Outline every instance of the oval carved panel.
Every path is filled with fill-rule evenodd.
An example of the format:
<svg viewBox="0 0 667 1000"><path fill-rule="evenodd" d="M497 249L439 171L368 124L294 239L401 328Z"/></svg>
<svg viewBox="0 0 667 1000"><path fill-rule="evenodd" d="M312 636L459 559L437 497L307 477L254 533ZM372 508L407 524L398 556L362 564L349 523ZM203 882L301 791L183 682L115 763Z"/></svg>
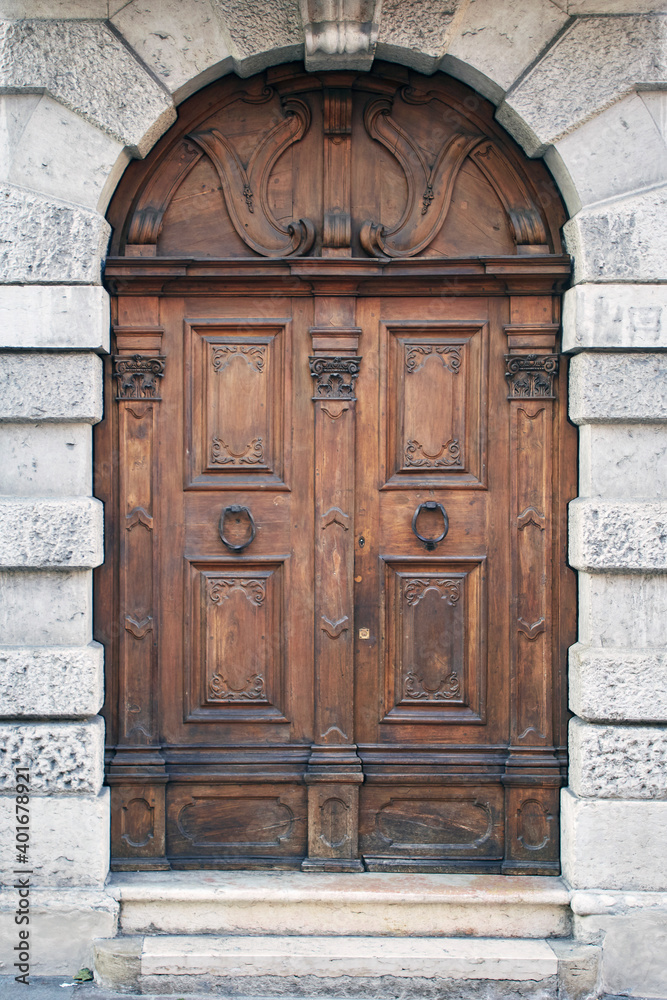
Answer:
<svg viewBox="0 0 667 1000"><path fill-rule="evenodd" d="M489 805L476 798L455 797L451 798L406 799L393 798L381 807L376 816L376 830L385 845L412 850L419 852L424 846L440 852L481 847L492 836L493 824L493 814Z"/></svg>
<svg viewBox="0 0 667 1000"><path fill-rule="evenodd" d="M177 823L179 832L196 847L203 847L267 849L278 846L289 839L293 831L295 817L290 807L277 798L246 795L242 797L218 796L195 796L178 812Z"/></svg>

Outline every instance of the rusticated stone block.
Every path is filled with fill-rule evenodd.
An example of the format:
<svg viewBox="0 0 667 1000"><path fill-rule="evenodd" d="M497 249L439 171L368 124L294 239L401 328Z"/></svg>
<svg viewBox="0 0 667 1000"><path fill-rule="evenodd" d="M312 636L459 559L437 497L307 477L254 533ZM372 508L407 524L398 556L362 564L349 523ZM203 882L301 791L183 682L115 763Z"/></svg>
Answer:
<svg viewBox="0 0 667 1000"><path fill-rule="evenodd" d="M567 787L562 793L562 861L564 877L573 888L656 890L667 889L667 838L663 835L667 824L667 801L650 802L638 800L586 799L578 797Z"/></svg>
<svg viewBox="0 0 667 1000"><path fill-rule="evenodd" d="M75 647L32 647L0 646L0 717L11 718L86 717L99 712L103 702L103 667L104 651L101 644L94 642L85 646Z"/></svg>
<svg viewBox="0 0 667 1000"><path fill-rule="evenodd" d="M53 353L0 353L0 420L17 422L44 421L97 423L102 417L102 360L93 353Z"/></svg>
<svg viewBox="0 0 667 1000"><path fill-rule="evenodd" d="M228 45L218 7L209 0L190 0L186 5L180 0L134 0L118 5L119 9L111 18L111 22L179 103L202 85L221 77L232 66Z"/></svg>
<svg viewBox="0 0 667 1000"><path fill-rule="evenodd" d="M234 58L237 72L246 77L268 66L292 59L303 59L304 37L298 0L283 0L279 3L268 0L246 0L242 3L232 0L216 0L216 6L221 13L231 42L231 53Z"/></svg>
<svg viewBox="0 0 667 1000"><path fill-rule="evenodd" d="M0 722L0 793L9 795L15 787L15 768L29 768L31 794L91 793L96 795L102 788L104 756L104 720L97 716L87 721L54 723Z"/></svg>
<svg viewBox="0 0 667 1000"><path fill-rule="evenodd" d="M13 497L86 496L92 492L92 439L90 424L25 423L2 423L0 427L0 496Z"/></svg>
<svg viewBox="0 0 667 1000"><path fill-rule="evenodd" d="M49 199L37 194L14 187L0 185L0 283L40 282L81 283L99 283L102 259L109 239L110 229L105 219L96 212Z"/></svg>
<svg viewBox="0 0 667 1000"><path fill-rule="evenodd" d="M593 724L575 718L571 720L569 728L569 782L573 793L584 798L647 799L667 799L667 728L656 726L620 726Z"/></svg>
<svg viewBox="0 0 667 1000"><path fill-rule="evenodd" d="M667 104L667 95L662 90L632 94L582 124L546 150L545 159L566 202L570 215L574 215L584 206L667 181L667 146L659 124Z"/></svg>
<svg viewBox="0 0 667 1000"><path fill-rule="evenodd" d="M571 360L569 378L569 416L575 424L607 422L667 422L667 354L657 352L652 354L582 353Z"/></svg>
<svg viewBox="0 0 667 1000"><path fill-rule="evenodd" d="M169 95L140 64L105 23L92 21L41 20L0 21L0 50L3 54L0 64L0 87L7 90L46 91L57 100L115 137L138 156L144 156L177 116Z"/></svg>
<svg viewBox="0 0 667 1000"><path fill-rule="evenodd" d="M667 185L652 189L584 209L566 223L563 229L567 251L574 257L574 282L627 280L649 282L664 281L667 276L665 257L667 250L667 235L660 221L667 217Z"/></svg>
<svg viewBox="0 0 667 1000"><path fill-rule="evenodd" d="M84 645L91 640L91 571L0 570L0 636L5 645Z"/></svg>
<svg viewBox="0 0 667 1000"><path fill-rule="evenodd" d="M653 502L638 500L611 500L580 498L569 503L569 560L573 568L588 571L667 571L667 502Z"/></svg>
<svg viewBox="0 0 667 1000"><path fill-rule="evenodd" d="M577 643L569 649L569 707L578 716L588 721L667 722L667 650L653 649L593 648Z"/></svg>
<svg viewBox="0 0 667 1000"><path fill-rule="evenodd" d="M93 497L67 498L0 498L0 522L3 526L0 542L0 568L50 569L57 568L78 569L93 568L103 561L103 504Z"/></svg>
<svg viewBox="0 0 667 1000"><path fill-rule="evenodd" d="M532 157L543 153L546 146L634 89L636 83L662 83L667 72L667 26L663 17L658 14L621 17L589 17L576 19L509 93L496 116Z"/></svg>
<svg viewBox="0 0 667 1000"><path fill-rule="evenodd" d="M105 788L97 795L32 795L30 803L30 852L31 884L35 886L102 887L107 876L109 865L109 789ZM16 825L15 798L13 794L0 796L0 866L3 871L13 871L15 864L15 829Z"/></svg>
<svg viewBox="0 0 667 1000"><path fill-rule="evenodd" d="M667 500L667 424L585 424L580 427L579 438L579 491L581 496L599 496L609 499L640 499Z"/></svg>
<svg viewBox="0 0 667 1000"><path fill-rule="evenodd" d="M579 608L580 616L579 639L585 645L597 647L645 648L657 649L667 646L667 574L651 574L591 573L581 572L579 576Z"/></svg>
<svg viewBox="0 0 667 1000"><path fill-rule="evenodd" d="M567 21L567 13L549 0L472 0L456 30L439 67L470 85L498 104L504 95L525 68L534 60Z"/></svg>
<svg viewBox="0 0 667 1000"><path fill-rule="evenodd" d="M101 286L55 285L6 285L0 287L0 347L16 349L85 349L95 351L109 351L109 296Z"/></svg>
<svg viewBox="0 0 667 1000"><path fill-rule="evenodd" d="M416 70L429 73L433 72L446 49L449 28L457 8L457 0L437 0L429 5L427 14L419 0L383 0L378 37L377 58L406 63Z"/></svg>
<svg viewBox="0 0 667 1000"><path fill-rule="evenodd" d="M0 498L0 521L2 528L0 535L0 568L61 568L76 569L93 568L103 562L103 504L92 497L70 498L7 498Z"/></svg>
<svg viewBox="0 0 667 1000"><path fill-rule="evenodd" d="M602 956L602 987L607 994L629 996L660 997L667 995L667 962L665 958L667 951L667 906L607 918Z"/></svg>
<svg viewBox="0 0 667 1000"><path fill-rule="evenodd" d="M30 893L30 927L32 940L39 942L39 947L34 949L31 958L31 974L39 976L67 976L71 982L72 970L83 968L93 968L93 941L98 938L114 937L117 931L119 904L102 889L70 888L45 889L34 886ZM16 890L10 887L0 891L0 920L6 928L13 922L16 908ZM15 938L11 933L4 933L0 939L0 968L13 968Z"/></svg>
<svg viewBox="0 0 667 1000"><path fill-rule="evenodd" d="M568 290L563 298L563 351L570 351L591 348L618 349L644 349L667 348L667 285L659 284L628 285L622 284L579 284Z"/></svg>
<svg viewBox="0 0 667 1000"><path fill-rule="evenodd" d="M45 94L12 93L0 95L0 114L4 123L4 155L0 167L0 180L43 195L90 209L104 211L108 186L113 189L127 163L127 154L123 155L123 144ZM72 150L76 150L76 170L72 169Z"/></svg>

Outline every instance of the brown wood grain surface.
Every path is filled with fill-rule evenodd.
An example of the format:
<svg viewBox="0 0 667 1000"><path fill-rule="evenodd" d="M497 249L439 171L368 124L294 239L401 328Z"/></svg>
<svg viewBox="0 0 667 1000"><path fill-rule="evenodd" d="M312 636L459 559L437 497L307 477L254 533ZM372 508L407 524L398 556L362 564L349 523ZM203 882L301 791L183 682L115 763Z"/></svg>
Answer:
<svg viewBox="0 0 667 1000"><path fill-rule="evenodd" d="M96 493L105 501L107 560L95 576L96 636L107 648L107 779L112 789L112 851L114 868L270 867L339 870L554 872L559 870L558 790L565 777L565 659L575 620L575 583L566 563L566 504L575 491L576 435L566 419L565 364L559 357L560 296L570 272L559 242L564 208L541 162L527 161L494 121L492 106L457 81L381 65L375 73L306 74L298 66L278 67L248 81L229 76L182 104L177 122L146 159L128 168L108 211L115 232L105 278L113 294L114 354L105 371L105 419L96 429Z"/></svg>

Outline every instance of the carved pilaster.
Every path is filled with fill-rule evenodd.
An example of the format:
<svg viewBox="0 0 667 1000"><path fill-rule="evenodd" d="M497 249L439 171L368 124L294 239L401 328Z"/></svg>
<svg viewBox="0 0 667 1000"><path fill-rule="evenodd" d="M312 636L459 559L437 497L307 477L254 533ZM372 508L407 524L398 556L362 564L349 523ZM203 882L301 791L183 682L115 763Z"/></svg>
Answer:
<svg viewBox="0 0 667 1000"><path fill-rule="evenodd" d="M308 787L308 856L302 867L306 870L357 871L364 869L357 857L359 785L363 778L353 732L354 614L353 575L354 547L355 381L359 373L361 358L351 354L332 355L321 352L309 358L314 391L315 447L315 739L306 776ZM338 342L356 351L359 331L338 331ZM314 349L320 341L320 331L312 330Z"/></svg>
<svg viewBox="0 0 667 1000"><path fill-rule="evenodd" d="M118 740L107 778L112 790L112 838L115 869L162 869L170 867L165 856L165 785L167 777L161 752L157 718L158 665L157 658L157 551L155 521L157 418L166 359L158 353L162 330L152 330L155 353L129 353L150 341L151 331L124 329L116 341L128 352L114 355L112 372L116 389L118 437L118 493L120 509L119 556L119 594L120 616L119 642Z"/></svg>
<svg viewBox="0 0 667 1000"><path fill-rule="evenodd" d="M510 475L511 481L510 526L512 570L512 592L510 622L511 684L511 724L509 753L504 780L506 791L506 860L502 870L510 872L531 866L537 874L558 870L557 797L561 778L554 750L552 693L553 689L554 629L552 598L553 524L552 501L554 468L553 455L553 432L555 389L559 358L555 354L508 355L505 359L510 401Z"/></svg>
<svg viewBox="0 0 667 1000"><path fill-rule="evenodd" d="M352 93L350 89L324 88L324 120L323 124L324 140L324 208L322 256L335 257L348 257L352 255L351 242L351 197L350 193Z"/></svg>

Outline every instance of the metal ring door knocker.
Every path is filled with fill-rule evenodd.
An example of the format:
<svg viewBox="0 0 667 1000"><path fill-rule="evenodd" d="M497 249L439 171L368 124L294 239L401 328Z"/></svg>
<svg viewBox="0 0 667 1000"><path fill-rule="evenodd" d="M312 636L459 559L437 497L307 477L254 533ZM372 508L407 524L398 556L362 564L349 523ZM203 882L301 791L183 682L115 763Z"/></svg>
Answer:
<svg viewBox="0 0 667 1000"><path fill-rule="evenodd" d="M412 520L412 529L417 538L425 544L427 550L433 551L438 543L442 541L447 535L449 526L448 517L443 504L433 501L429 501L420 504L415 511ZM443 530L439 536L432 538L426 538L421 535L417 528L417 521L422 510L427 510L431 511L438 510L442 514L443 522Z"/></svg>
<svg viewBox="0 0 667 1000"><path fill-rule="evenodd" d="M251 512L248 507L239 505L231 505L223 509L220 519L219 526L219 531L220 537L224 545L233 552L240 552L249 546L254 540L256 533L255 523ZM246 541L236 544L228 540L225 536L225 522L228 515L240 515L242 514L246 515L250 528L250 534ZM240 517L237 516L235 521L240 522Z"/></svg>

